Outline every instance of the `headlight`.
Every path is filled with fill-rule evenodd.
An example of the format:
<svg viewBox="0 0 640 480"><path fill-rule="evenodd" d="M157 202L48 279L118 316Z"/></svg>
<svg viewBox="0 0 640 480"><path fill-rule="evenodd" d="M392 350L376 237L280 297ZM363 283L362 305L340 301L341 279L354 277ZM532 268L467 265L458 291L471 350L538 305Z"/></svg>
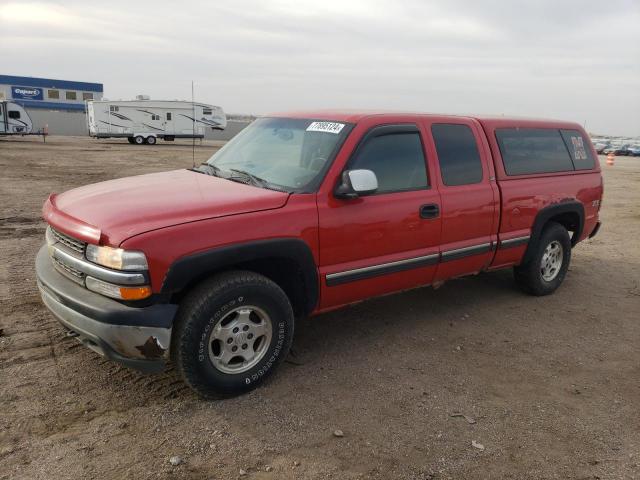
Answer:
<svg viewBox="0 0 640 480"><path fill-rule="evenodd" d="M144 253L137 251L128 251L123 249L104 246L98 246L90 244L87 245L85 255L88 260L99 265L118 270L132 270L136 271L148 269L148 264Z"/></svg>

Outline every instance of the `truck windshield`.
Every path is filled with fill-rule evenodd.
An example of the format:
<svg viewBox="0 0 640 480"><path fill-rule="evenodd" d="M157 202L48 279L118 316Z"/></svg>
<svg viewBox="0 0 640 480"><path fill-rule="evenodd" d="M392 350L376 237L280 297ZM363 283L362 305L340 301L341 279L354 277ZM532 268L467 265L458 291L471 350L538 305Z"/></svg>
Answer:
<svg viewBox="0 0 640 480"><path fill-rule="evenodd" d="M311 190L326 171L352 126L341 122L316 121L308 119L274 118L262 118L256 120L242 131L211 157L206 163L225 173L243 172L261 180L265 186L271 185L279 189L298 192Z"/></svg>

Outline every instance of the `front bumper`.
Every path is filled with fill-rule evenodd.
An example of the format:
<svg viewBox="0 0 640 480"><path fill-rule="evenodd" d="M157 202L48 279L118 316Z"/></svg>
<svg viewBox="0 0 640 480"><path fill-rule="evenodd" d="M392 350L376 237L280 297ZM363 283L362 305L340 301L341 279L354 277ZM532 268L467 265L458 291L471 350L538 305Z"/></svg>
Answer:
<svg viewBox="0 0 640 480"><path fill-rule="evenodd" d="M164 368L169 350L173 320L177 309L176 304L156 304L141 308L130 307L88 290L66 278L54 269L46 244L40 250L36 258L36 270L39 290L44 303L62 325L74 333L81 342L101 355L129 367L148 373L158 372Z"/></svg>

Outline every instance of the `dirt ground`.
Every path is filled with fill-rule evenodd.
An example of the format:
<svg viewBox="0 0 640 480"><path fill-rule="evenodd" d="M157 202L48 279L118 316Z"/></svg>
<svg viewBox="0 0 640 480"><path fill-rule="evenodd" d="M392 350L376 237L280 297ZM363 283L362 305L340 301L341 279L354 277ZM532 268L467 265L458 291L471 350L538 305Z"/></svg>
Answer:
<svg viewBox="0 0 640 480"><path fill-rule="evenodd" d="M50 137L44 145L40 139L0 139L0 409L0 479L118 478L221 479L375 478L420 479L502 478L513 479L640 479L640 158L618 158L614 167L603 166L605 185L601 234L577 247L564 285L552 297L534 298L516 291L510 270L452 281L437 290L425 288L373 300L298 323L293 354L264 387L238 398L213 402L201 400L181 383L174 371L148 377L106 361L67 336L40 302L34 278L34 257L45 236L40 207L48 194L111 178L191 166L192 152L190 142L141 147L118 141ZM197 163L204 160L221 144L208 141L194 150ZM183 462L175 467L168 460L178 455ZM344 432L342 439L333 435L336 428ZM465 413L473 423L452 413Z"/></svg>

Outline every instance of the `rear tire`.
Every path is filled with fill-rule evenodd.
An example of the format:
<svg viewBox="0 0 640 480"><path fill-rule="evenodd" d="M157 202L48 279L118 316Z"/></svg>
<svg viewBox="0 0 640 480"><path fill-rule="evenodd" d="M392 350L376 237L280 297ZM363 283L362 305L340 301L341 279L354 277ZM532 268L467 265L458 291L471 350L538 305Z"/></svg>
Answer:
<svg viewBox="0 0 640 480"><path fill-rule="evenodd" d="M134 137L134 143L137 145L142 145L145 143L145 139L143 136L139 135Z"/></svg>
<svg viewBox="0 0 640 480"><path fill-rule="evenodd" d="M252 390L261 384L285 358L292 342L294 329L294 314L288 298L279 286L264 276L249 271L233 271L220 274L200 284L186 296L179 309L173 331L171 348L172 358L185 383L205 398L220 398L237 395Z"/></svg>
<svg viewBox="0 0 640 480"><path fill-rule="evenodd" d="M150 136L146 138L146 143L150 145L155 145L156 143L156 137Z"/></svg>
<svg viewBox="0 0 640 480"><path fill-rule="evenodd" d="M571 241L567 230L561 225L555 222L549 222L544 228L536 245L532 246L533 250L531 259L526 263L514 268L514 275L516 283L524 292L537 296L549 295L555 291L563 281L569 266L571 255Z"/></svg>

